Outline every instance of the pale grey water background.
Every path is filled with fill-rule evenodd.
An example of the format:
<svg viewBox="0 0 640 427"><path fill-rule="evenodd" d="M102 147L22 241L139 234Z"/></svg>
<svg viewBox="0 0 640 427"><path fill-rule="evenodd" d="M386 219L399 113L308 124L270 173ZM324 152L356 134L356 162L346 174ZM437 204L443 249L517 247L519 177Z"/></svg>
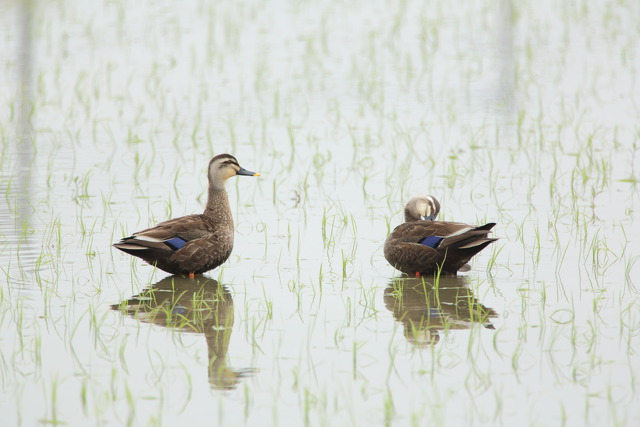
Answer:
<svg viewBox="0 0 640 427"><path fill-rule="evenodd" d="M640 233L638 219L640 6L633 2L469 2L452 6L437 2L131 2L32 2L32 40L25 44L19 1L0 4L2 174L0 263L4 279L0 295L0 363L2 424L136 425L189 423L195 425L638 425L638 409ZM202 210L207 160L221 152L233 153L244 167L262 172L260 179L240 178L227 183L237 227L235 251L225 267L208 273L227 289L204 297L215 310L193 309L183 301L179 311L227 322L207 330L230 330L223 380L213 381L207 368L215 340L201 331L185 332L110 309L163 279L166 275L110 248L110 244L126 234L162 220ZM444 219L471 222L495 221L498 242L474 259L472 271L445 286L458 292L442 290L442 312L425 306L433 327L406 335L405 313L418 313L420 297L406 290L394 308L392 278L399 275L383 260L381 245L389 230L401 221L401 207L412 194L427 192L441 199ZM20 86L24 67L31 68L33 149L20 147ZM463 305L476 302L495 312L489 323L474 318ZM23 50L33 50L25 66Z"/></svg>

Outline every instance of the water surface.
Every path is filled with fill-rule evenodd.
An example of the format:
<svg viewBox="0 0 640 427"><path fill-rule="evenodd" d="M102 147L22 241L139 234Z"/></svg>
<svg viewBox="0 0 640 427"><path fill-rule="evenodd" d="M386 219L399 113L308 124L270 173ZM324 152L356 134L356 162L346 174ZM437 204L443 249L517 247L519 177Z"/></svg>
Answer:
<svg viewBox="0 0 640 427"><path fill-rule="evenodd" d="M638 425L640 418L637 402L640 263L638 106L639 6L634 2L464 2L454 7L438 2L193 2L185 4L63 1L34 2L25 21L18 1L1 5L1 85L0 102L1 160L0 251L3 285L0 289L0 406L5 424L252 425ZM262 172L258 179L232 179L227 184L236 224L235 249L227 264L195 281L173 278L109 247L118 238L168 218L202 211L206 196L206 165L213 154L232 152L245 168ZM471 271L455 279L402 280L382 256L382 244L389 231L402 220L401 209L412 194L431 193L443 203L441 218L472 223L497 222L493 234L501 239L474 258ZM34 106L25 132L23 103ZM32 91L20 96L26 68Z"/></svg>

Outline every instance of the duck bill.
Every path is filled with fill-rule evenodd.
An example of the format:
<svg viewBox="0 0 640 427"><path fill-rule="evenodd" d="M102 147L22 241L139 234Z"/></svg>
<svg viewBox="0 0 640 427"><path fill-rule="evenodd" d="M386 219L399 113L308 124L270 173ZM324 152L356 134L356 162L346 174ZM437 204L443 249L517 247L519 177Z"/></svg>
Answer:
<svg viewBox="0 0 640 427"><path fill-rule="evenodd" d="M421 216L421 219L427 221L434 221L436 219L436 215L432 215L434 214L427 216Z"/></svg>
<svg viewBox="0 0 640 427"><path fill-rule="evenodd" d="M248 176L260 176L260 173L249 171L241 167L236 173L237 175Z"/></svg>

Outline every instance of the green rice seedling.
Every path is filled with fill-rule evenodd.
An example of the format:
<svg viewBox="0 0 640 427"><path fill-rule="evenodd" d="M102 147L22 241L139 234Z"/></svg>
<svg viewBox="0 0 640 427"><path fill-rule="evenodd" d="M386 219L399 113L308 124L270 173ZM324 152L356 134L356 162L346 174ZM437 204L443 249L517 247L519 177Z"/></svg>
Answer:
<svg viewBox="0 0 640 427"><path fill-rule="evenodd" d="M492 253L491 257L489 260L487 264L486 270L488 275L490 276L492 275L492 271L496 265L496 259L497 261L499 255L502 251L505 246L506 245L498 246L497 248L495 244L492 251Z"/></svg>
<svg viewBox="0 0 640 427"><path fill-rule="evenodd" d="M318 288L321 296L323 292L323 263L321 262L319 267L318 278Z"/></svg>
<svg viewBox="0 0 640 427"><path fill-rule="evenodd" d="M269 298L267 294L266 288L263 286L263 292L264 302L266 310L266 319L270 321L273 317L273 303ZM322 289L321 286L320 289Z"/></svg>
<svg viewBox="0 0 640 427"><path fill-rule="evenodd" d="M341 249L342 261L342 277L344 280L347 276L347 265L350 261L352 259L345 257L345 253L344 250Z"/></svg>

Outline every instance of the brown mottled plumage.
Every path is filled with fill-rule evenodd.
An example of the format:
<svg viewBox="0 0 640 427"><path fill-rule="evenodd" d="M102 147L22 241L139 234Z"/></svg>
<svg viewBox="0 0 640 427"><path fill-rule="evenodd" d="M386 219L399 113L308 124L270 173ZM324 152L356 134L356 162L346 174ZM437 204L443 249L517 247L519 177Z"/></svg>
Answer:
<svg viewBox="0 0 640 427"><path fill-rule="evenodd" d="M211 159L208 169L208 178L209 184L207 204L203 214L189 215L163 222L152 228L140 231L124 238L113 246L127 253L140 258L153 265L169 273L190 275L201 274L218 266L227 260L233 248L234 236L234 226L228 199L224 185L226 180L234 175L249 176L258 176L259 174L242 169L234 157L228 154L220 154Z"/></svg>
<svg viewBox="0 0 640 427"><path fill-rule="evenodd" d="M444 274L455 274L468 268L467 263L473 256L497 239L487 237L495 223L490 223L480 226L476 226L455 222L433 221L439 212L439 203L431 196L418 196L411 199L405 207L405 223L397 226L387 238L384 247L384 255L388 262L398 270L411 275L431 274L440 270Z"/></svg>

